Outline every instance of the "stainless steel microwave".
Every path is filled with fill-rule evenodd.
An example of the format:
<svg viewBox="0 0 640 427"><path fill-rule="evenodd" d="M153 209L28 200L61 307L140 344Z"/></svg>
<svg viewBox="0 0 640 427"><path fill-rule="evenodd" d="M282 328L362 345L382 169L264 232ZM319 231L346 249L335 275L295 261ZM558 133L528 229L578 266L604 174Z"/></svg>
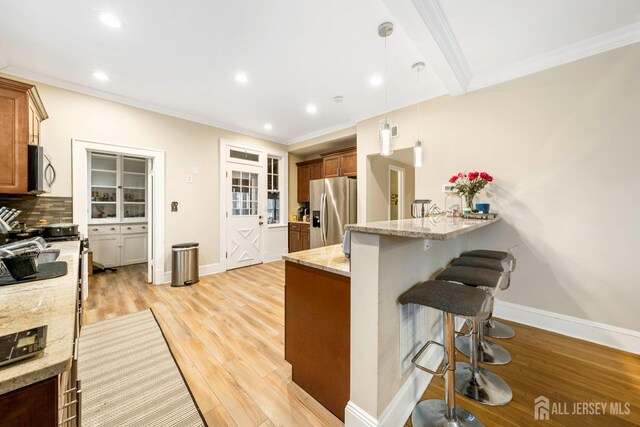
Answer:
<svg viewBox="0 0 640 427"><path fill-rule="evenodd" d="M40 194L45 192L45 174L50 165L45 166L44 148L40 146L30 145L28 147L28 194Z"/></svg>

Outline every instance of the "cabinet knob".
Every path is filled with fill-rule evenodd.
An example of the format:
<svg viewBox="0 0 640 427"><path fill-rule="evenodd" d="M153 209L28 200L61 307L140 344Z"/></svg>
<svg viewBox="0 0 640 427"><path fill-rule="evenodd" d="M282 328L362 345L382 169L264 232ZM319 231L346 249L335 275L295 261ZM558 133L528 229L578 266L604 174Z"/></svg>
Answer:
<svg viewBox="0 0 640 427"><path fill-rule="evenodd" d="M131 227L127 227L127 230L131 230Z"/></svg>
<svg viewBox="0 0 640 427"><path fill-rule="evenodd" d="M115 228L113 227L111 228L110 229L110 230L115 231Z"/></svg>
<svg viewBox="0 0 640 427"><path fill-rule="evenodd" d="M142 226L142 229L146 229L146 226Z"/></svg>
<svg viewBox="0 0 640 427"><path fill-rule="evenodd" d="M98 229L97 228L93 228L92 231L98 231Z"/></svg>

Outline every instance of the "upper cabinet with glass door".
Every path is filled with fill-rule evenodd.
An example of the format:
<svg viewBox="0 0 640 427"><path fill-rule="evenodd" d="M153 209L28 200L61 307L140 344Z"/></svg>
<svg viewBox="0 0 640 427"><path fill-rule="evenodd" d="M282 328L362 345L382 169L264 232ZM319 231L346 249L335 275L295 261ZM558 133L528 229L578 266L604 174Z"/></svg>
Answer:
<svg viewBox="0 0 640 427"><path fill-rule="evenodd" d="M123 159L123 173L122 192L123 196L122 211L122 220L125 222L134 222L146 220L147 190L147 163L145 159L124 156Z"/></svg>
<svg viewBox="0 0 640 427"><path fill-rule="evenodd" d="M89 191L90 193L90 217L92 223L107 222L117 222L120 220L119 216L118 193L119 180L118 167L118 156L98 153L91 153L89 169L90 181Z"/></svg>
<svg viewBox="0 0 640 427"><path fill-rule="evenodd" d="M100 153L90 153L89 170L90 223L146 222L147 217L147 159Z"/></svg>

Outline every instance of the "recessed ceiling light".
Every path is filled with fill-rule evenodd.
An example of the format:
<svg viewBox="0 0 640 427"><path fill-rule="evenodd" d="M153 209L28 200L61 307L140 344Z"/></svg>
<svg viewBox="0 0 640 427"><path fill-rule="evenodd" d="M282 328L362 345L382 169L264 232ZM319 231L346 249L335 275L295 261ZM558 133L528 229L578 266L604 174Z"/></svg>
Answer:
<svg viewBox="0 0 640 427"><path fill-rule="evenodd" d="M311 114L315 114L317 112L317 108L314 104L310 104L306 106L306 111Z"/></svg>
<svg viewBox="0 0 640 427"><path fill-rule="evenodd" d="M267 130L272 130L272 125L270 123L266 123L264 126L264 129Z"/></svg>
<svg viewBox="0 0 640 427"><path fill-rule="evenodd" d="M106 13L100 15L100 20L106 25L112 28L120 28L122 27L122 23L116 16Z"/></svg>
<svg viewBox="0 0 640 427"><path fill-rule="evenodd" d="M235 80L239 83L246 83L248 80L248 76L244 73L237 73L235 76Z"/></svg>
<svg viewBox="0 0 640 427"><path fill-rule="evenodd" d="M370 85L375 87L381 85L383 81L382 77L379 75L375 75L370 78Z"/></svg>
<svg viewBox="0 0 640 427"><path fill-rule="evenodd" d="M94 71L91 73L94 78L101 81L105 81L109 80L109 79L108 75L103 72L99 71Z"/></svg>

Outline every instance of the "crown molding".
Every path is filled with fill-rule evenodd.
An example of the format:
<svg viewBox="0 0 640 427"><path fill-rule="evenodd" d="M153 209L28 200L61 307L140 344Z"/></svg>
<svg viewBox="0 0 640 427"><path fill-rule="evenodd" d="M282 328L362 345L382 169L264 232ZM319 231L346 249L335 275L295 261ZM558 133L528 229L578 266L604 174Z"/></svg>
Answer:
<svg viewBox="0 0 640 427"><path fill-rule="evenodd" d="M435 40L442 53L446 59L459 84L462 89L463 93L466 92L472 77L471 71L465 57L451 28L439 0L412 0L413 4L425 23Z"/></svg>
<svg viewBox="0 0 640 427"><path fill-rule="evenodd" d="M287 145L285 141L271 136L227 124L199 116L189 114L178 111L124 96L77 84L13 66L8 66L0 71L6 74L50 85L56 87L114 102L161 114L197 123L218 128L223 130L230 131L284 145Z"/></svg>
<svg viewBox="0 0 640 427"><path fill-rule="evenodd" d="M336 132L352 127L356 125L356 121L348 121L337 125L328 127L315 131L287 140L284 144L291 145L296 144L304 141L322 136L331 133Z"/></svg>
<svg viewBox="0 0 640 427"><path fill-rule="evenodd" d="M631 44L640 42L640 22L610 31L560 48L502 68L496 71L473 77L468 88L469 92L521 77L571 62Z"/></svg>

